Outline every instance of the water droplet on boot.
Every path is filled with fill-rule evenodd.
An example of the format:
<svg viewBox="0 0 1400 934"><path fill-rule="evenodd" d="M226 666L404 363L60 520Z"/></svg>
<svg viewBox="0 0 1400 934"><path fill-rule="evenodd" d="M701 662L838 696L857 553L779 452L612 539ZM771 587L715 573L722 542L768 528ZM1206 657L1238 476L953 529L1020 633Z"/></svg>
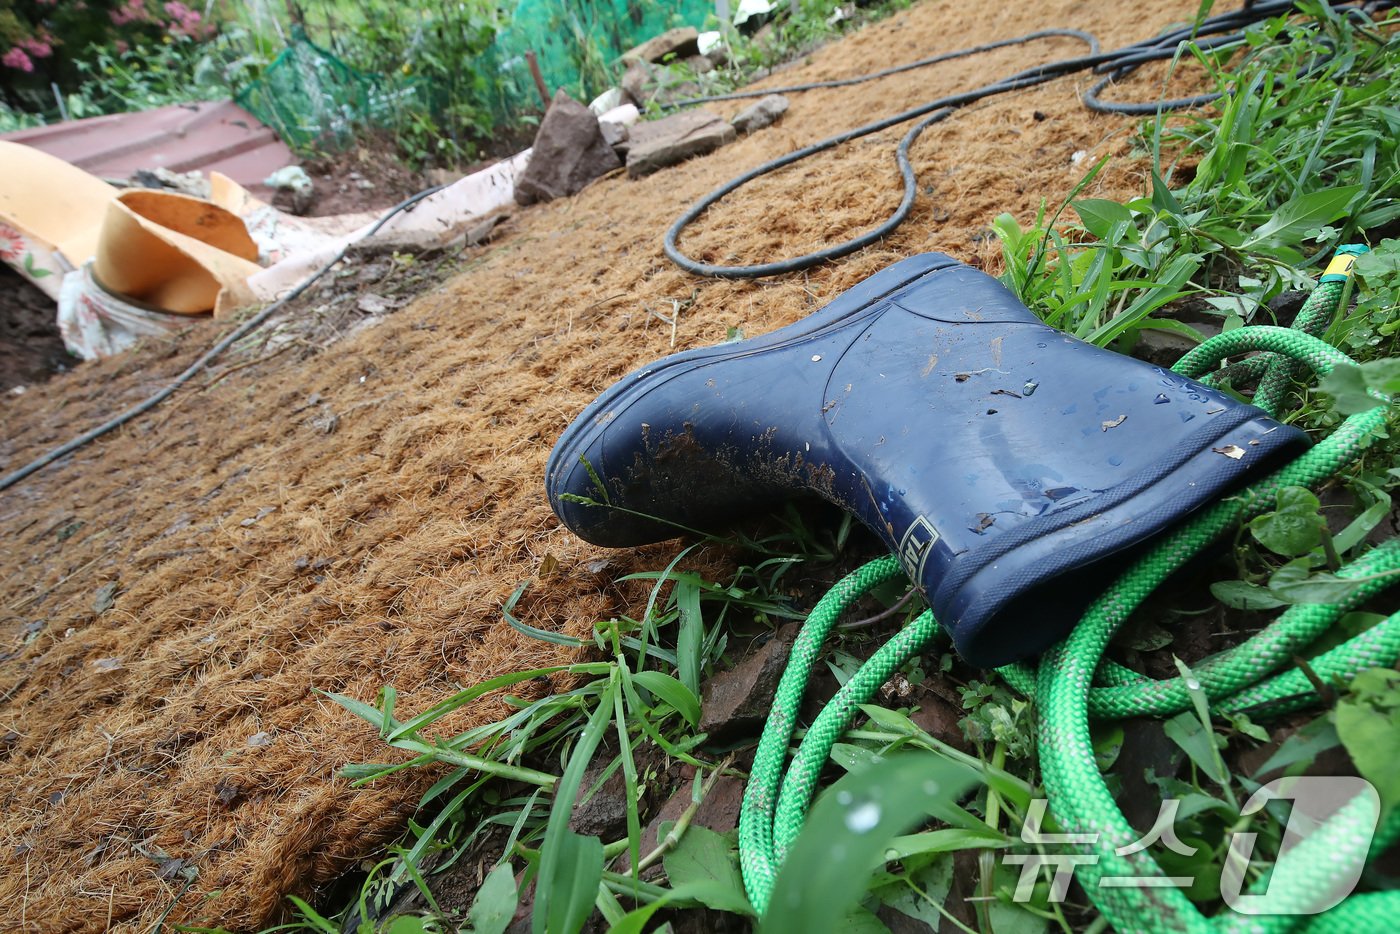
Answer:
<svg viewBox="0 0 1400 934"><path fill-rule="evenodd" d="M1117 455L1113 455L1108 458L1108 463L1113 466L1121 466L1123 462L1123 458Z"/></svg>
<svg viewBox="0 0 1400 934"><path fill-rule="evenodd" d="M837 802L843 806L850 805L854 799L850 792L843 790L837 794Z"/></svg>
<svg viewBox="0 0 1400 934"><path fill-rule="evenodd" d="M847 815L845 822L848 829L855 833L865 833L874 829L878 824L881 814L880 807L872 802L867 802L849 811Z"/></svg>
<svg viewBox="0 0 1400 934"><path fill-rule="evenodd" d="M1195 678L1188 678L1186 682L1188 689L1193 691L1200 690L1202 684Z"/></svg>
<svg viewBox="0 0 1400 934"><path fill-rule="evenodd" d="M1171 402L1169 398L1166 394L1160 393L1154 398L1154 404L1163 404Z"/></svg>
<svg viewBox="0 0 1400 934"><path fill-rule="evenodd" d="M1180 420L1184 423L1194 419L1194 414L1187 412L1179 412Z"/></svg>
<svg viewBox="0 0 1400 934"><path fill-rule="evenodd" d="M819 354L814 354L811 358L811 362L819 362L823 357Z"/></svg>

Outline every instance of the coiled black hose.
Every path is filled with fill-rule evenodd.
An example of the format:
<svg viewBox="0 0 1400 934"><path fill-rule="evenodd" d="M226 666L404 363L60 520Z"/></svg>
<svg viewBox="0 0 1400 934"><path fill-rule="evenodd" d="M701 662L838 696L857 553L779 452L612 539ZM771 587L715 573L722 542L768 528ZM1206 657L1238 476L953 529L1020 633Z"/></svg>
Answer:
<svg viewBox="0 0 1400 934"><path fill-rule="evenodd" d="M803 270L854 253L888 235L906 219L915 201L917 185L908 150L926 128L950 116L961 107L992 96L1039 85L1059 77L1086 70L1107 75L1084 95L1085 105L1098 112L1137 116L1204 105L1220 98L1218 93L1147 103L1106 102L1098 96L1111 81L1120 80L1146 62L1173 57L1183 41L1197 40L1200 48L1217 49L1244 41L1244 27L1294 10L1294 0L1274 0L1205 19L1193 27L1185 27L1108 52L1102 52L1095 37L1083 31L1068 29L1042 30L1014 38L933 56L919 61L852 78L690 99L674 103L679 106L859 84L920 67L1048 38L1064 37L1082 40L1089 48L1088 54L1036 66L982 87L937 99L895 115L841 133L762 164L722 184L689 207L667 230L664 240L665 255L681 268L696 275L729 279L760 278ZM751 181L820 152L920 117L896 147L895 157L903 183L903 195L899 205L886 221L855 238L794 258L752 265L717 265L694 260L681 251L678 240L683 231L719 200ZM1334 7L1346 13L1360 12L1362 3ZM1369 5L1381 10L1394 5L1393 0ZM1305 70L1320 67L1325 58L1310 63Z"/></svg>

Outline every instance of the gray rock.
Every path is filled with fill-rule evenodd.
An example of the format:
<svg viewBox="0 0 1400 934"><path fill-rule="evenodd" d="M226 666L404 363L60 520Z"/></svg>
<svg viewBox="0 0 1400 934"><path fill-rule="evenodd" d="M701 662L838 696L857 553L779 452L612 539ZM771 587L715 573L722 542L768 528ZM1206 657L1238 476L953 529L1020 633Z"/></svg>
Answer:
<svg viewBox="0 0 1400 934"><path fill-rule="evenodd" d="M726 775L716 779L708 795L703 798L692 819L691 826L701 826L722 834L734 830L738 825L745 787L741 779ZM663 837L661 830L663 824L676 822L691 807L693 791L690 780L684 780L664 805L648 822L641 832L641 852L645 854L660 844ZM623 872L630 868L630 861L624 853L619 860Z"/></svg>
<svg viewBox="0 0 1400 934"><path fill-rule="evenodd" d="M631 101L639 106L643 106L651 95L652 88L657 84L657 72L661 70L656 66L646 62L633 62L628 68L620 82L620 86L625 94Z"/></svg>
<svg viewBox="0 0 1400 934"><path fill-rule="evenodd" d="M162 166L154 169L152 174L167 188L195 197L206 199L210 198L210 181L204 176L203 172L197 170L185 173L178 173Z"/></svg>
<svg viewBox="0 0 1400 934"><path fill-rule="evenodd" d="M668 56L674 56L679 59L699 54L698 41L699 31L693 27L679 27L668 31L645 42L624 53L620 59L629 65L634 62L660 62Z"/></svg>
<svg viewBox="0 0 1400 934"><path fill-rule="evenodd" d="M621 768L615 770L594 794L585 800L585 796L597 782L603 770L601 766L586 771L577 794L574 808L570 816L569 825L574 832L587 836L599 836L605 839L611 839L626 833L628 801L624 774Z"/></svg>
<svg viewBox="0 0 1400 934"><path fill-rule="evenodd" d="M747 134L770 126L788 110L789 102L785 96L771 93L744 109L734 117L732 123L738 132Z"/></svg>
<svg viewBox="0 0 1400 934"><path fill-rule="evenodd" d="M492 240L499 234L498 227L504 222L509 219L510 215L505 213L498 213L487 217L467 230L464 240L464 245L468 247L477 246Z"/></svg>
<svg viewBox="0 0 1400 934"><path fill-rule="evenodd" d="M756 731L770 713L773 700L793 642L800 627L794 623L784 627L766 644L730 670L714 676L703 687L702 714L699 729L715 738Z"/></svg>
<svg viewBox="0 0 1400 934"><path fill-rule="evenodd" d="M1132 351L1132 356L1159 367L1169 368L1186 353L1196 346L1196 342L1186 336L1170 331L1153 328L1143 328L1137 332L1137 339Z"/></svg>
<svg viewBox="0 0 1400 934"><path fill-rule="evenodd" d="M574 195L595 179L620 166L621 162L603 136L596 116L561 90L554 97L537 134L529 164L515 185L515 200L523 205Z"/></svg>
<svg viewBox="0 0 1400 934"><path fill-rule="evenodd" d="M627 154L627 168L629 177L638 178L698 155L706 154L736 139L735 129L724 119L709 111L695 110L681 113L655 121L635 125L629 130L630 139Z"/></svg>
<svg viewBox="0 0 1400 934"><path fill-rule="evenodd" d="M391 302L377 293L369 292L360 295L357 300L357 309L365 314L374 315L384 314L393 310Z"/></svg>
<svg viewBox="0 0 1400 934"><path fill-rule="evenodd" d="M623 157L625 156L629 135L629 127L624 124L612 122L600 123L600 129L605 140L615 151L621 148Z"/></svg>
<svg viewBox="0 0 1400 934"><path fill-rule="evenodd" d="M621 158L625 159L626 144L630 137L629 128L640 120L640 113L635 105L627 103L605 113L599 119L601 131L605 139L618 153Z"/></svg>
<svg viewBox="0 0 1400 934"><path fill-rule="evenodd" d="M1289 290L1281 293L1267 302L1267 307L1273 318L1273 324L1284 327L1290 326L1296 318L1307 298L1309 293L1293 290ZM1267 324L1268 321L1257 322Z"/></svg>

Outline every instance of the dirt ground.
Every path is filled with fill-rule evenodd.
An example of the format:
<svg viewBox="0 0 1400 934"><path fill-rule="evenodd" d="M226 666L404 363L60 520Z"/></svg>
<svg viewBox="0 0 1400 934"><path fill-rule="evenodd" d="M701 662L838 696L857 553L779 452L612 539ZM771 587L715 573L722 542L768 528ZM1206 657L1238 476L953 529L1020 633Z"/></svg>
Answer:
<svg viewBox="0 0 1400 934"><path fill-rule="evenodd" d="M1056 204L1100 154L1116 156L1088 194L1121 197L1142 192L1144 164L1131 148L1132 121L1083 111L1084 74L971 107L927 133L913 152L921 190L912 218L884 244L802 274L757 283L699 280L674 268L661 253L663 230L693 200L741 170L834 132L1081 48L1069 40L1048 40L861 85L795 96L783 122L708 156L637 182L613 177L572 198L519 213L508 236L465 257L461 276L348 336L258 361L267 344L247 344L158 410L38 474L0 497L0 902L0 931L147 931L168 909L170 921L252 929L278 918L288 892L309 897L402 830L420 792L439 776L424 769L357 791L334 774L343 763L386 758L373 732L317 692L338 691L366 700L393 683L404 714L495 674L564 660L564 650L526 639L501 623L500 605L521 580L536 579L518 608L529 624L579 634L636 599L613 580L660 564L673 546L614 553L602 576L586 567L604 554L559 528L542 494L543 465L555 437L587 402L625 372L673 350L672 328L655 317L680 307L674 350L720 342L734 326L753 336L792 322L892 261L931 249L995 267L988 223L1003 210L1029 220L1044 198ZM683 243L692 256L732 263L795 255L874 226L900 198L892 152L898 128L747 187L703 219ZM768 84L832 78L1052 25L1093 29L1108 48L1139 39L1196 11L1188 0L1144 0L1128 18L1112 0L1067 0L994 6L928 1L821 50ZM218 325L205 324L0 400L0 467L11 470L152 392L213 341ZM493 717L498 710L489 702L463 713L459 726ZM1160 89L1146 77L1121 93L1150 98Z"/></svg>
<svg viewBox="0 0 1400 934"><path fill-rule="evenodd" d="M422 173L413 170L399 159L393 137L385 131L370 131L361 135L355 144L342 151L322 155L302 163L311 178L316 194L305 213L310 216L328 216L386 209L431 184Z"/></svg>
<svg viewBox="0 0 1400 934"><path fill-rule="evenodd" d="M54 301L8 266L0 266L0 391L10 391L20 387L24 389L74 365L77 361L67 353L57 328Z"/></svg>

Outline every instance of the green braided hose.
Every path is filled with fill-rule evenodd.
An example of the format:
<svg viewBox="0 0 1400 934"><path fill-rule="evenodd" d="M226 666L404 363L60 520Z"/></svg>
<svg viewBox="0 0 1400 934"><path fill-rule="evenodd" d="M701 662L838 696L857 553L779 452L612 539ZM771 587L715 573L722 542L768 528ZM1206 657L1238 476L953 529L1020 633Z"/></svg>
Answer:
<svg viewBox="0 0 1400 934"><path fill-rule="evenodd" d="M775 827L779 784L800 786L804 799L809 799L816 786L816 772L809 765L805 774L792 769L783 782L783 765L804 689L825 637L842 613L866 592L904 573L895 557L886 555L856 570L836 584L812 610L795 640L755 757L741 809L740 822L740 858L743 877L753 905L761 914L766 908L781 860L775 849L775 836L780 834L787 840L788 830ZM855 703L865 702L884 681L873 676L865 677L864 672L875 661L874 657L843 688L843 692L858 680L864 693ZM836 735L831 733L815 764L818 771ZM926 612L917 619L931 635L934 627L931 613ZM917 627L911 626L904 629L896 639Z"/></svg>
<svg viewBox="0 0 1400 934"><path fill-rule="evenodd" d="M1329 437L1269 477L1206 510L1166 536L1095 601L1069 638L1043 655L1038 668L1014 664L998 670L1011 686L1037 699L1042 776L1053 816L1066 832L1089 834L1095 842L1085 847L1098 861L1077 866L1081 883L1109 922L1122 929L1161 931L1353 931L1389 929L1400 910L1400 892L1353 896L1322 915L1304 915L1328 890L1336 861L1361 857L1369 839L1373 858L1400 835L1400 811L1388 815L1373 838L1370 834L1376 815L1369 802L1359 797L1339 810L1282 858L1250 891L1267 886L1273 914L1225 914L1209 920L1175 887L1104 887L1096 883L1111 876L1164 877L1162 870L1144 849L1122 856L1116 851L1141 838L1120 812L1096 766L1089 726L1091 719L1173 714L1192 705L1191 692L1182 680L1153 680L1102 659L1109 640L1134 609L1168 576L1228 530L1274 506L1277 491L1286 486L1315 486L1357 461L1388 419L1386 405L1347 418ZM862 704L937 633L937 624L927 610L884 645L840 690L811 725L784 776L784 764L803 693L824 639L841 614L872 588L903 575L898 561L892 555L875 560L844 578L815 606L797 639L757 751L741 814L740 853L744 881L755 909L765 913L778 870L802 823L831 747ZM1193 673L1217 712L1248 711L1254 717L1296 709L1319 700L1313 685L1297 667L1274 674L1347 612L1400 578L1400 540L1379 546L1337 572L1343 578L1364 582L1344 603L1292 606L1267 628L1232 650L1198 663ZM1291 328L1249 327L1221 334L1188 353L1173 370L1208 381L1247 375L1259 381L1254 403L1275 414L1304 366L1321 377L1349 358L1319 339L1346 288L1347 276L1328 273L1309 298ZM1308 662L1313 674L1329 683L1400 659L1400 613ZM1225 357L1255 354L1219 370Z"/></svg>

